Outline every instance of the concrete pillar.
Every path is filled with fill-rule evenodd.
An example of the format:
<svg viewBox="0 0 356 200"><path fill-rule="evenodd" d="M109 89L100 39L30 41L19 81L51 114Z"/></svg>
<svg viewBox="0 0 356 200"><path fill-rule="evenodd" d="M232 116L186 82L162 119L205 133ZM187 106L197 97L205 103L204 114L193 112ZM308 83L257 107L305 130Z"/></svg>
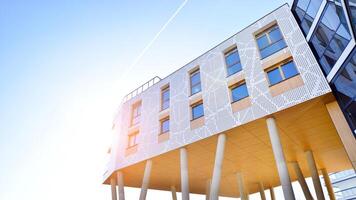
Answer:
<svg viewBox="0 0 356 200"><path fill-rule="evenodd" d="M298 180L299 183L303 191L304 195L306 199L307 200L313 200L313 198L309 189L305 180L304 175L303 175L299 165L298 162L293 162L291 163L297 176Z"/></svg>
<svg viewBox="0 0 356 200"><path fill-rule="evenodd" d="M269 189L271 197L271 200L275 200L276 199L275 196L274 189L275 188L271 187Z"/></svg>
<svg viewBox="0 0 356 200"><path fill-rule="evenodd" d="M311 152L310 150L305 152L309 169L311 174L312 179L316 194L318 200L325 200L325 199L322 188L318 172L317 168L312 151Z"/></svg>
<svg viewBox="0 0 356 200"><path fill-rule="evenodd" d="M219 134L218 139L215 157L215 161L214 166L212 180L210 190L210 199L213 200L218 200L220 184L221 176L221 172L223 161L224 155L224 151L226 139L226 135L224 134Z"/></svg>
<svg viewBox="0 0 356 200"><path fill-rule="evenodd" d="M116 185L116 181L114 177L112 177L110 178L111 190L112 196L112 200L117 200L117 196Z"/></svg>
<svg viewBox="0 0 356 200"><path fill-rule="evenodd" d="M147 190L149 185L150 173L151 175L152 161L147 159L144 173L144 177L143 178L141 190L140 197L139 199L141 200L145 200L147 195Z"/></svg>
<svg viewBox="0 0 356 200"><path fill-rule="evenodd" d="M282 147L282 145L280 141L279 135L276 123L274 118L267 118L266 122L267 124L269 134L276 163L282 188L285 200L295 200L295 198L290 178Z"/></svg>
<svg viewBox="0 0 356 200"><path fill-rule="evenodd" d="M117 174L118 191L119 200L125 200L124 189L124 182L123 173L120 171L118 171Z"/></svg>
<svg viewBox="0 0 356 200"><path fill-rule="evenodd" d="M172 200L177 200L177 197L176 190L175 186L171 186L172 198Z"/></svg>
<svg viewBox="0 0 356 200"><path fill-rule="evenodd" d="M324 167L322 170L321 168L321 171L323 175L324 181L327 188L328 193L330 200L334 200L336 199L335 196L332 185L330 179L329 175Z"/></svg>
<svg viewBox="0 0 356 200"><path fill-rule="evenodd" d="M248 193L246 192L247 190L245 186L245 183L244 182L242 173L237 173L237 179L240 195L241 200L248 200L249 198Z"/></svg>
<svg viewBox="0 0 356 200"><path fill-rule="evenodd" d="M211 179L207 180L206 185L206 200L210 200L210 192L211 180L209 180Z"/></svg>
<svg viewBox="0 0 356 200"><path fill-rule="evenodd" d="M264 186L262 182L259 182L259 191L261 198L261 200L266 200L265 191L264 190Z"/></svg>
<svg viewBox="0 0 356 200"><path fill-rule="evenodd" d="M185 148L181 148L180 151L180 158L181 176L181 184L182 200L189 200L189 184L188 167L187 151Z"/></svg>

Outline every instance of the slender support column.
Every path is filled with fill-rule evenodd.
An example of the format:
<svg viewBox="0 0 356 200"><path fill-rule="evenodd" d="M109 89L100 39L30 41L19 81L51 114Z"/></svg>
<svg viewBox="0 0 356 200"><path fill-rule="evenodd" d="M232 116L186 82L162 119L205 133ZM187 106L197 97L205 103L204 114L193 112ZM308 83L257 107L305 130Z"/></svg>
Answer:
<svg viewBox="0 0 356 200"><path fill-rule="evenodd" d="M176 190L175 186L171 186L172 198L172 200L177 200L177 197Z"/></svg>
<svg viewBox="0 0 356 200"><path fill-rule="evenodd" d="M210 200L210 193L211 179L209 179L208 181L207 179L206 186L206 200Z"/></svg>
<svg viewBox="0 0 356 200"><path fill-rule="evenodd" d="M112 196L112 200L117 200L117 196L116 185L116 181L114 177L112 177L110 178L111 190Z"/></svg>
<svg viewBox="0 0 356 200"><path fill-rule="evenodd" d="M306 151L306 156L308 165L311 175L312 179L316 194L318 200L325 200L325 199L322 188L318 172L314 158L312 151L308 150L310 151Z"/></svg>
<svg viewBox="0 0 356 200"><path fill-rule="evenodd" d="M297 176L298 180L299 183L303 191L304 195L306 199L307 200L313 200L313 198L309 189L305 180L304 175L303 175L299 165L298 162L293 162L291 163Z"/></svg>
<svg viewBox="0 0 356 200"><path fill-rule="evenodd" d="M125 200L124 189L124 182L123 173L120 171L118 171L117 174L118 191L119 196L119 200Z"/></svg>
<svg viewBox="0 0 356 200"><path fill-rule="evenodd" d="M264 186L262 182L259 182L259 190L261 198L261 200L266 200L265 191L264 190Z"/></svg>
<svg viewBox="0 0 356 200"><path fill-rule="evenodd" d="M225 145L226 139L226 135L224 134L220 134L218 137L217 147L215 157L215 161L213 173L211 186L210 191L210 199L213 200L218 200L220 184L221 176L221 170L223 162L224 152Z"/></svg>
<svg viewBox="0 0 356 200"><path fill-rule="evenodd" d="M246 193L247 189L245 187L242 173L237 173L237 180L239 188L240 196L241 200L248 200L249 198L247 191Z"/></svg>
<svg viewBox="0 0 356 200"><path fill-rule="evenodd" d="M269 118L266 120L269 134L272 146L272 148L278 171L283 192L284 196L286 200L295 200L295 198L290 178L284 154L280 140L278 131L276 123L274 118Z"/></svg>
<svg viewBox="0 0 356 200"><path fill-rule="evenodd" d="M327 188L328 193L330 200L334 200L336 199L335 196L331 182L328 174L325 168L321 169L321 171L323 175L324 181Z"/></svg>
<svg viewBox="0 0 356 200"><path fill-rule="evenodd" d="M141 200L145 200L146 199L147 191L149 185L150 173L151 175L152 161L147 159L144 173L144 177L143 178L141 190L140 197L139 199Z"/></svg>
<svg viewBox="0 0 356 200"><path fill-rule="evenodd" d="M187 152L185 148L181 148L180 151L180 155L181 179L181 186L182 196L182 200L189 200L189 184L188 169L188 165Z"/></svg>
<svg viewBox="0 0 356 200"><path fill-rule="evenodd" d="M276 199L275 196L274 189L275 188L271 187L268 189L270 190L271 200L275 200Z"/></svg>

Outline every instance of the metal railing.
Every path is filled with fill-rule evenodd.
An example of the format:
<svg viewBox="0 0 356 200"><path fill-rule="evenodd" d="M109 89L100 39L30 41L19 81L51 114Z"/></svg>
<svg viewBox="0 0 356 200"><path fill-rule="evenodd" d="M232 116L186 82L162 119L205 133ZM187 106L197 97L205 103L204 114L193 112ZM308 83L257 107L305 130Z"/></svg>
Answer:
<svg viewBox="0 0 356 200"><path fill-rule="evenodd" d="M157 76L156 76L151 79L134 90L126 95L124 97L122 101L123 102L125 102L131 99L139 94L143 92L152 86L162 80L161 79L161 78Z"/></svg>

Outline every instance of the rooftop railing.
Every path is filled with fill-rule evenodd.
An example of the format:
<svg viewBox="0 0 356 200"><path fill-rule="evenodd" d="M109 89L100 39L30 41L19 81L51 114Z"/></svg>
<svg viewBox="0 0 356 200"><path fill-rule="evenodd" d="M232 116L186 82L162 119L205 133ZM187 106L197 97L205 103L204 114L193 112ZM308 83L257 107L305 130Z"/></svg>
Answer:
<svg viewBox="0 0 356 200"><path fill-rule="evenodd" d="M151 79L137 88L131 92L124 96L123 101L124 102L125 102L131 99L139 94L143 92L152 86L162 80L161 79L161 78L157 76L155 76L155 77Z"/></svg>

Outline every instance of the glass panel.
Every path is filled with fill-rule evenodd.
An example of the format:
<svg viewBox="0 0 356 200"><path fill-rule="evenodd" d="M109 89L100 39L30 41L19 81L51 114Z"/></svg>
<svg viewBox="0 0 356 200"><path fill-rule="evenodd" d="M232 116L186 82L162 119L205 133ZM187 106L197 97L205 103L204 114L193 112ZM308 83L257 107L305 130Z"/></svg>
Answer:
<svg viewBox="0 0 356 200"><path fill-rule="evenodd" d="M294 76L298 74L299 74L293 61L291 61L281 66L282 70L284 74L284 76L286 79Z"/></svg>
<svg viewBox="0 0 356 200"><path fill-rule="evenodd" d="M192 95L197 93L201 91L201 84L200 83L196 85L191 88L191 93Z"/></svg>
<svg viewBox="0 0 356 200"><path fill-rule="evenodd" d="M273 43L282 39L283 39L283 38L280 31L278 27L273 28L269 33L269 35L271 42L272 43Z"/></svg>
<svg viewBox="0 0 356 200"><path fill-rule="evenodd" d="M297 5L297 6L303 10L306 10L309 4L310 0L298 0Z"/></svg>
<svg viewBox="0 0 356 200"><path fill-rule="evenodd" d="M191 75L191 84L192 86L200 82L200 72L199 71L194 73Z"/></svg>
<svg viewBox="0 0 356 200"><path fill-rule="evenodd" d="M236 87L231 89L232 99L233 102L237 101L249 96L246 84L241 84L243 85L240 85Z"/></svg>
<svg viewBox="0 0 356 200"><path fill-rule="evenodd" d="M164 133L169 131L169 119L165 119L167 120L162 121L161 126L161 132Z"/></svg>
<svg viewBox="0 0 356 200"><path fill-rule="evenodd" d="M242 70L242 68L241 63L237 63L237 64L230 66L227 68L227 75L229 76L238 72Z"/></svg>
<svg viewBox="0 0 356 200"><path fill-rule="evenodd" d="M286 44L284 40L279 40L281 41L276 42L273 44L260 51L262 59L263 58L268 57L270 55L271 55L276 52L286 47Z"/></svg>
<svg viewBox="0 0 356 200"><path fill-rule="evenodd" d="M349 6L351 16L349 17L351 17L351 21L354 26L353 29L355 29L356 25L356 0L350 0L346 1L348 4L348 8Z"/></svg>
<svg viewBox="0 0 356 200"><path fill-rule="evenodd" d="M163 91L162 96L162 109L165 109L169 107L170 91L171 90L167 89Z"/></svg>
<svg viewBox="0 0 356 200"><path fill-rule="evenodd" d="M311 0L307 10L307 15L311 16L312 18L313 19L314 19L319 9L322 2L322 0Z"/></svg>
<svg viewBox="0 0 356 200"><path fill-rule="evenodd" d="M353 55L346 62L346 64L341 68L339 73L335 77L332 82L332 84L336 96L341 108L343 111L353 131L355 130L356 126L356 50L354 49L351 55Z"/></svg>
<svg viewBox="0 0 356 200"><path fill-rule="evenodd" d="M268 72L267 73L270 85L273 85L278 83L282 81L283 79L280 73L279 68L275 68L277 69L274 69Z"/></svg>
<svg viewBox="0 0 356 200"><path fill-rule="evenodd" d="M192 110L192 119L195 119L203 116L204 114L203 104L201 104L203 103L199 104L193 107Z"/></svg>
<svg viewBox="0 0 356 200"><path fill-rule="evenodd" d="M232 65L238 62L240 62L240 58L238 53L236 49L235 51L229 54L225 57L226 63L228 66Z"/></svg>
<svg viewBox="0 0 356 200"><path fill-rule="evenodd" d="M334 2L328 2L325 10L321 17L321 22L317 25L316 29L316 33L312 36L311 41L311 46L317 54L320 64L325 74L327 75L345 49L350 40L350 33L348 28L343 10L339 1L337 4Z"/></svg>
<svg viewBox="0 0 356 200"><path fill-rule="evenodd" d="M259 49L262 49L269 45L269 42L266 35L264 33L264 35L258 38L257 37L257 42Z"/></svg>

